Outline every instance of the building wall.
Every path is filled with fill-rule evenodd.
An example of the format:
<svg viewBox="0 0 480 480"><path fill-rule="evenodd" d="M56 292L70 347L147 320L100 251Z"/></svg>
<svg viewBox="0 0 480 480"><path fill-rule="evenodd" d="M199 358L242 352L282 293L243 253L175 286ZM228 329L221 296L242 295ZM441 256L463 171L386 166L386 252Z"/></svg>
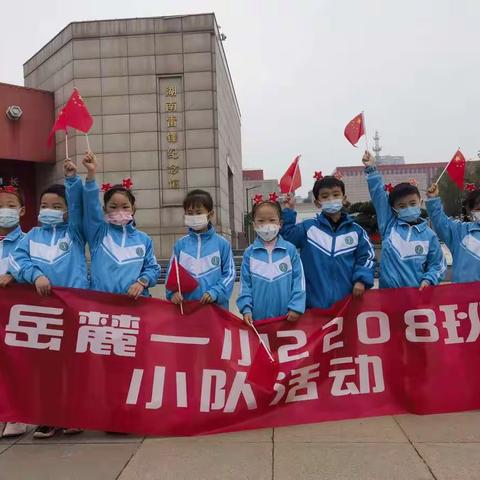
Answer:
<svg viewBox="0 0 480 480"><path fill-rule="evenodd" d="M74 87L78 88L96 121L88 137L99 162L99 182L116 183L131 176L138 205L136 219L138 227L153 236L157 257L169 257L174 240L184 235L182 200L187 191L194 188L201 188L210 192L214 200L219 232L235 236L242 231L242 186L240 116L224 56L217 53L221 50L214 14L74 23L69 25L47 45L24 65L25 85L54 91L56 112L66 102ZM38 167L39 187L62 178L62 161L65 156L65 144L63 132L56 136L56 167ZM86 146L84 134L70 132L69 153L80 165ZM175 86L175 97L168 96L166 88ZM176 120L175 127L166 123L173 115ZM227 161L231 166L232 176L229 183ZM173 102L177 111L168 111Z"/></svg>
<svg viewBox="0 0 480 480"><path fill-rule="evenodd" d="M248 205L248 211L251 211L251 206L254 198L256 194L262 194L264 199L268 199L270 193L274 192L280 195L278 180L270 179L271 180L243 180L243 210L244 212Z"/></svg>
<svg viewBox="0 0 480 480"><path fill-rule="evenodd" d="M54 101L52 93L8 84L0 83L0 159L19 160L33 162L53 162L55 155L54 148L47 145L47 140L54 117ZM21 107L23 113L19 120L10 120L5 113L8 108L14 105Z"/></svg>

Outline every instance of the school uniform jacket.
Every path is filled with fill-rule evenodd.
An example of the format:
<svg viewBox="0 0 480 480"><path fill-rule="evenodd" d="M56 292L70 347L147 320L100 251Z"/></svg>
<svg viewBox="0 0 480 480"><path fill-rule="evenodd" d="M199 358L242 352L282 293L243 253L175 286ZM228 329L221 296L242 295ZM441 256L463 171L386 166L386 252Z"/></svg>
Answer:
<svg viewBox="0 0 480 480"><path fill-rule="evenodd" d="M383 178L374 166L366 168L368 188L376 211L377 221L382 240L382 250L379 288L418 287L424 279L432 285L436 285L443 279L446 269L446 262L437 236L428 226L425 220L421 219L415 224L410 224L398 218L390 206L387 192L385 191Z"/></svg>
<svg viewBox="0 0 480 480"><path fill-rule="evenodd" d="M175 255L179 262L197 281L199 285L195 290L189 293L181 292L185 300L198 300L207 292L214 301L223 308L228 309L230 299L233 289L235 278L235 268L231 246L226 239L217 234L213 225L209 225L208 230L200 234L190 228L187 235L181 238L175 243L168 273L172 266L172 261ZM174 292L167 290L166 295L170 301Z"/></svg>
<svg viewBox="0 0 480 480"><path fill-rule="evenodd" d="M237 302L237 306L242 314L251 313L254 320L285 315L291 310L301 314L305 311L306 294L304 273L301 260L294 245L286 241L280 235L271 253L266 248L263 240L257 237L253 244L248 247L244 253L241 270L241 281L240 292Z"/></svg>
<svg viewBox="0 0 480 480"><path fill-rule="evenodd" d="M37 278L43 275L47 277L53 286L58 286L76 288L89 288L85 255L85 240L81 229L82 217L82 185L79 176L66 178L65 182L68 211L68 222L59 224L55 226L45 225L33 228L19 243L16 249L9 256L9 271L18 282L34 283Z"/></svg>
<svg viewBox="0 0 480 480"><path fill-rule="evenodd" d="M440 197L438 197L426 200L426 205L429 216L432 220L433 228L448 247L453 256L452 279L455 282L472 282L480 280L480 224L477 222L461 222L448 218L443 209Z"/></svg>
<svg viewBox="0 0 480 480"><path fill-rule="evenodd" d="M283 209L283 226L280 233L287 240L300 249L300 254L305 273L306 285L306 308L326 308L350 294L356 282L362 282L366 288L372 288L374 281L374 273L375 257L373 248L365 231L349 216L343 213L335 230L324 213L319 214L313 219L308 219L296 225L296 212L290 209Z"/></svg>
<svg viewBox="0 0 480 480"><path fill-rule="evenodd" d="M130 223L124 226L113 225L106 222L99 198L99 188L96 182L87 180L83 189L84 219L84 228L91 255L91 286L93 290L122 294L126 294L131 285L140 280L149 287L154 287L157 283L160 273L160 267L157 262L154 252L153 243L148 235L138 230ZM141 295L149 296L148 288L145 288Z"/></svg>
<svg viewBox="0 0 480 480"><path fill-rule="evenodd" d="M7 273L9 265L9 256L14 250L19 243L25 235L22 231L20 226L18 226L8 234L0 244L0 275L3 275Z"/></svg>

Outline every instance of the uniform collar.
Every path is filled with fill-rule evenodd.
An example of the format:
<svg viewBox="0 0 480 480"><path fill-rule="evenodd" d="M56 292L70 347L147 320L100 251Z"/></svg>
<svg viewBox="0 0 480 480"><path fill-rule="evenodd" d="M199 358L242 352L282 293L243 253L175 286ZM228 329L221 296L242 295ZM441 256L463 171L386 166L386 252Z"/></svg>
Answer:
<svg viewBox="0 0 480 480"><path fill-rule="evenodd" d="M188 229L188 234L196 238L199 237L205 238L209 238L213 236L216 232L215 228L214 227L210 222L207 231L199 233L191 228Z"/></svg>
<svg viewBox="0 0 480 480"><path fill-rule="evenodd" d="M23 233L19 224L16 228L5 236L4 241L15 242Z"/></svg>
<svg viewBox="0 0 480 480"><path fill-rule="evenodd" d="M344 212L342 212L340 219L337 225L338 225L336 230L337 230L342 226L350 223L354 223L352 217ZM319 223L333 230L329 219L324 212L317 214L316 218Z"/></svg>
<svg viewBox="0 0 480 480"><path fill-rule="evenodd" d="M59 228L64 228L68 226L68 224L67 222L63 222L55 225L40 224L40 228L41 228L44 230L53 230L54 228L58 229Z"/></svg>
<svg viewBox="0 0 480 480"><path fill-rule="evenodd" d="M276 249L280 249L287 250L287 242L281 237L283 236L277 235L277 240L274 246L274 250ZM253 249L255 250L259 249L266 250L265 243L258 235L255 240L252 245L253 245Z"/></svg>
<svg viewBox="0 0 480 480"><path fill-rule="evenodd" d="M124 227L125 226L111 224L107 222L109 226L110 227L116 230L121 231L123 232L124 228L128 234L132 233L136 231L136 228L133 221L131 221Z"/></svg>
<svg viewBox="0 0 480 480"><path fill-rule="evenodd" d="M398 216L397 218L399 225L403 225L410 228L411 227L415 228L418 232L420 232L424 231L427 227L427 221L421 217L419 218L420 222L412 225L407 222L403 220L398 219Z"/></svg>

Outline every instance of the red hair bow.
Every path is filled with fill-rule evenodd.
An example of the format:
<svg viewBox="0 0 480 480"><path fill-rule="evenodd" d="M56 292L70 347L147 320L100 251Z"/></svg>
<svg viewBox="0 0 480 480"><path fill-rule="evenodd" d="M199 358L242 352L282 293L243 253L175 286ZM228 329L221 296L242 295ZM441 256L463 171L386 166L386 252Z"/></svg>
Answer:
<svg viewBox="0 0 480 480"><path fill-rule="evenodd" d="M324 177L321 171L315 171L314 176L313 174L313 178L317 180L317 181L323 179Z"/></svg>
<svg viewBox="0 0 480 480"><path fill-rule="evenodd" d="M474 183L466 183L464 189L469 192L475 191L476 187Z"/></svg>
<svg viewBox="0 0 480 480"><path fill-rule="evenodd" d="M262 202L263 200L263 195L261 194L256 194L253 199L254 204L256 205Z"/></svg>
<svg viewBox="0 0 480 480"><path fill-rule="evenodd" d="M277 202L277 201L279 197L276 192L273 192L269 193L269 201L273 202Z"/></svg>
<svg viewBox="0 0 480 480"><path fill-rule="evenodd" d="M106 192L112 188L112 185L109 183L103 183L101 189L102 192Z"/></svg>
<svg viewBox="0 0 480 480"><path fill-rule="evenodd" d="M388 192L389 193L391 193L394 187L393 187L392 183L389 183L384 185L384 190Z"/></svg>
<svg viewBox="0 0 480 480"><path fill-rule="evenodd" d="M15 186L11 185L6 185L8 186L4 186L0 187L0 191L2 192L15 194L16 192L17 194L17 189Z"/></svg>
<svg viewBox="0 0 480 480"><path fill-rule="evenodd" d="M133 187L133 183L131 179L130 178L126 178L122 180L122 185L125 189L129 190Z"/></svg>

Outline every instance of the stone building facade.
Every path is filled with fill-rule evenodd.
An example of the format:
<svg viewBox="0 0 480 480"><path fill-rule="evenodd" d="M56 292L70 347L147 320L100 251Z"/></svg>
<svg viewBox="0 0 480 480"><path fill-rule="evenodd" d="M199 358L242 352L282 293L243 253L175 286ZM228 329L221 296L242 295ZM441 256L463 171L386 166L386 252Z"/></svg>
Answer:
<svg viewBox="0 0 480 480"><path fill-rule="evenodd" d="M168 258L174 241L184 234L182 200L188 190L199 188L209 191L214 199L217 231L231 239L235 247L243 229L243 194L240 111L214 14L71 23L29 60L24 65L25 86L54 92L56 113L77 87L96 121L89 134L89 142L99 161L99 183L117 183L126 177L131 178L138 203L136 217L137 226L153 237L158 258ZM37 189L62 179L62 162L65 156L65 135L60 131L56 136L56 165L37 165ZM79 132L69 131L69 154L80 165L86 146L85 136Z"/></svg>

